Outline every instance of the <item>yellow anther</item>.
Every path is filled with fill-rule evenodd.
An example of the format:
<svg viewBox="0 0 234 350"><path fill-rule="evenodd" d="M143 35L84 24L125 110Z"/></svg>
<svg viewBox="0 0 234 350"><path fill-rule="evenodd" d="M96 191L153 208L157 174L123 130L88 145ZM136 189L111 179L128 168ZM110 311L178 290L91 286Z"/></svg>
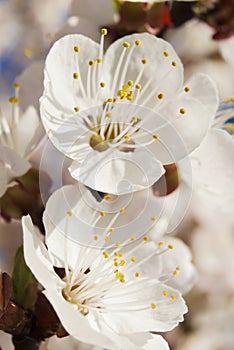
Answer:
<svg viewBox="0 0 234 350"><path fill-rule="evenodd" d="M74 72L73 75L73 79L78 79L79 77L79 76L78 72Z"/></svg>
<svg viewBox="0 0 234 350"><path fill-rule="evenodd" d="M101 211L100 214L100 216L104 217L106 214L106 212L105 211Z"/></svg>
<svg viewBox="0 0 234 350"><path fill-rule="evenodd" d="M100 87L103 88L104 88L106 84L104 83L106 82L100 82Z"/></svg>
<svg viewBox="0 0 234 350"><path fill-rule="evenodd" d="M113 102L113 98L108 98L107 101L108 102L112 103Z"/></svg>
<svg viewBox="0 0 234 350"><path fill-rule="evenodd" d="M95 61L93 60L89 60L89 66L94 66L95 65Z"/></svg>
<svg viewBox="0 0 234 350"><path fill-rule="evenodd" d="M136 239L136 237L135 236L131 236L130 239L131 241L135 241Z"/></svg>
<svg viewBox="0 0 234 350"><path fill-rule="evenodd" d="M123 45L124 48L129 48L130 47L130 43L128 42L124 42Z"/></svg>
<svg viewBox="0 0 234 350"><path fill-rule="evenodd" d="M234 129L234 123L226 123L225 125L226 129L233 131Z"/></svg>
<svg viewBox="0 0 234 350"><path fill-rule="evenodd" d="M145 235L147 236L144 236L143 240L144 238L144 241L148 241L149 240L149 236Z"/></svg>
<svg viewBox="0 0 234 350"><path fill-rule="evenodd" d="M113 98L113 102L115 103L116 102L116 98Z"/></svg>
<svg viewBox="0 0 234 350"><path fill-rule="evenodd" d="M118 254L119 257L122 257L123 255L120 251Z"/></svg>
<svg viewBox="0 0 234 350"><path fill-rule="evenodd" d="M130 85L126 84L123 84L122 86L122 90L125 92L129 89Z"/></svg>
<svg viewBox="0 0 234 350"><path fill-rule="evenodd" d="M141 90L141 84L137 84L136 83L135 88L139 90L140 88Z"/></svg>
<svg viewBox="0 0 234 350"><path fill-rule="evenodd" d="M186 109L184 108L180 108L180 114L185 114L186 113Z"/></svg>
<svg viewBox="0 0 234 350"><path fill-rule="evenodd" d="M234 96L232 96L227 98L226 97L226 102L234 102Z"/></svg>
<svg viewBox="0 0 234 350"><path fill-rule="evenodd" d="M151 307L152 309L156 309L156 304L155 303L151 303Z"/></svg>
<svg viewBox="0 0 234 350"><path fill-rule="evenodd" d="M165 290L162 292L164 296L168 296L169 292L168 294L168 291Z"/></svg>
<svg viewBox="0 0 234 350"><path fill-rule="evenodd" d="M157 219L157 217L156 216L152 216L151 219L152 221L156 221Z"/></svg>
<svg viewBox="0 0 234 350"><path fill-rule="evenodd" d="M168 249L173 249L175 247L171 244L168 244Z"/></svg>
<svg viewBox="0 0 234 350"><path fill-rule="evenodd" d="M153 137L153 138L157 140L158 138L159 140L159 135L158 134L154 134Z"/></svg>
<svg viewBox="0 0 234 350"><path fill-rule="evenodd" d="M79 46L75 45L77 46L73 46L75 47L73 48L75 52L79 52L80 50Z"/></svg>
<svg viewBox="0 0 234 350"><path fill-rule="evenodd" d="M105 242L109 242L110 241L110 237L108 236L105 237Z"/></svg>
<svg viewBox="0 0 234 350"><path fill-rule="evenodd" d="M171 296L170 296L172 300L176 300L176 295L175 294L171 294Z"/></svg>
<svg viewBox="0 0 234 350"><path fill-rule="evenodd" d="M184 89L185 92L189 92L190 91L190 87L189 86L185 86Z"/></svg>
<svg viewBox="0 0 234 350"><path fill-rule="evenodd" d="M135 45L138 46L141 44L141 40L137 39L136 41L135 39Z"/></svg>
<svg viewBox="0 0 234 350"><path fill-rule="evenodd" d="M134 94L131 90L131 92L129 92L126 98L127 98L127 100L131 101L133 98Z"/></svg>
<svg viewBox="0 0 234 350"><path fill-rule="evenodd" d="M140 275L140 273L138 272L137 273L136 271L135 276L137 279Z"/></svg>
<svg viewBox="0 0 234 350"><path fill-rule="evenodd" d="M98 240L98 236L96 235L94 235L93 239L97 241Z"/></svg>
<svg viewBox="0 0 234 350"><path fill-rule="evenodd" d="M121 242L117 241L115 244L116 247L119 247L121 244Z"/></svg>
<svg viewBox="0 0 234 350"><path fill-rule="evenodd" d="M147 64L147 60L148 59L144 58L141 60L142 64Z"/></svg>
<svg viewBox="0 0 234 350"><path fill-rule="evenodd" d="M138 121L138 118L135 116L132 117L132 122L135 123L139 122Z"/></svg>
<svg viewBox="0 0 234 350"><path fill-rule="evenodd" d="M102 28L101 30L101 34L105 36L106 36L108 32L106 28Z"/></svg>
<svg viewBox="0 0 234 350"><path fill-rule="evenodd" d="M111 118L112 118L112 112L107 112L106 115L106 117Z"/></svg>
<svg viewBox="0 0 234 350"><path fill-rule="evenodd" d="M125 211L125 208L122 207L122 209L121 207L119 211L122 215Z"/></svg>
<svg viewBox="0 0 234 350"><path fill-rule="evenodd" d="M175 272L174 270L172 274L175 276L179 273L175 270Z"/></svg>
<svg viewBox="0 0 234 350"><path fill-rule="evenodd" d="M67 215L71 217L72 215L72 211L67 211Z"/></svg>
<svg viewBox="0 0 234 350"><path fill-rule="evenodd" d="M113 233L114 232L114 228L112 226L109 230L110 233Z"/></svg>
<svg viewBox="0 0 234 350"><path fill-rule="evenodd" d="M115 251L117 252L114 252L114 256L118 257L119 256L119 252Z"/></svg>
<svg viewBox="0 0 234 350"><path fill-rule="evenodd" d="M121 260L119 264L120 266L124 266L126 262L124 261L126 260Z"/></svg>
<svg viewBox="0 0 234 350"><path fill-rule="evenodd" d="M119 265L117 261L115 261L114 264L115 267L119 267L117 266Z"/></svg>
<svg viewBox="0 0 234 350"><path fill-rule="evenodd" d="M165 57L168 57L169 56L169 52L168 51L164 51L163 53Z"/></svg>
<svg viewBox="0 0 234 350"><path fill-rule="evenodd" d="M24 50L23 51L25 56L29 58L33 55L33 50L30 48L24 48Z"/></svg>
<svg viewBox="0 0 234 350"><path fill-rule="evenodd" d="M119 279L121 283L125 283L125 279L123 278L121 278Z"/></svg>
<svg viewBox="0 0 234 350"><path fill-rule="evenodd" d="M75 112L79 112L80 110L81 109L77 106L75 106L74 109Z"/></svg>
<svg viewBox="0 0 234 350"><path fill-rule="evenodd" d="M113 261L114 259L114 261L118 261L119 258L118 257L114 257Z"/></svg>
<svg viewBox="0 0 234 350"><path fill-rule="evenodd" d="M127 142L130 141L131 137L127 134L123 136L125 137L124 138Z"/></svg>
<svg viewBox="0 0 234 350"><path fill-rule="evenodd" d="M177 66L177 61L172 61L171 63L173 67Z"/></svg>
<svg viewBox="0 0 234 350"><path fill-rule="evenodd" d="M133 87L133 81L131 80L129 80L127 84L131 87L132 85Z"/></svg>
<svg viewBox="0 0 234 350"><path fill-rule="evenodd" d="M13 88L17 89L20 88L20 84L16 83L14 83L13 86Z"/></svg>
<svg viewBox="0 0 234 350"><path fill-rule="evenodd" d="M159 93L157 96L159 100L160 98L160 100L164 98L165 94L164 96L164 93Z"/></svg>
<svg viewBox="0 0 234 350"><path fill-rule="evenodd" d="M181 269L180 266L177 266L176 269L178 271L182 270Z"/></svg>
<svg viewBox="0 0 234 350"><path fill-rule="evenodd" d="M110 200L111 198L111 196L110 195L106 195L102 198L105 200Z"/></svg>
<svg viewBox="0 0 234 350"><path fill-rule="evenodd" d="M160 241L159 243L158 241L158 246L161 247L164 245L164 242Z"/></svg>
<svg viewBox="0 0 234 350"><path fill-rule="evenodd" d="M131 260L132 262L136 262L136 258L133 256L132 255Z"/></svg>
<svg viewBox="0 0 234 350"><path fill-rule="evenodd" d="M13 96L9 98L8 101L13 104L16 103L18 103L19 99L15 96Z"/></svg>
<svg viewBox="0 0 234 350"><path fill-rule="evenodd" d="M96 60L97 63L101 63L102 62L102 58L100 57L99 56Z"/></svg>
<svg viewBox="0 0 234 350"><path fill-rule="evenodd" d="M109 254L105 251L102 252L102 253L105 259L107 259L109 256Z"/></svg>

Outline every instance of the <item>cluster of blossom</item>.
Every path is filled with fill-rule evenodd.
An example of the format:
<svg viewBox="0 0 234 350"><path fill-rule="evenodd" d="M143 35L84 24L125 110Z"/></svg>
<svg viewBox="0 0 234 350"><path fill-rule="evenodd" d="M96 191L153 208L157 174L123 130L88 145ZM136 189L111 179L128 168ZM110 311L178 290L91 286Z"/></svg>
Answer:
<svg viewBox="0 0 234 350"><path fill-rule="evenodd" d="M197 279L197 275L189 248L182 240L172 235L185 217L192 197L209 211L230 213L234 200L233 173L233 96L219 106L221 93L208 75L199 72L185 79L183 65L175 50L169 42L155 36L151 26L145 26L149 33L140 32L123 36L110 44L115 36L113 27L97 29L99 25L113 22L104 13L93 27L95 40L99 32L100 43L81 33L63 35L82 24L84 33L94 13L88 2L84 10L81 0L77 9L73 3L72 15L78 11L84 18L70 17L62 29L52 36L54 41L43 63L36 62L15 79L13 86L14 93L3 106L0 117L0 196L1 231L6 237L16 225L19 235L11 245L11 260L17 245L22 241L24 247L17 250L12 277L5 252L1 254L0 309L0 329L12 335L12 343L15 349L86 349L134 350L169 349L168 343L161 334L171 331L182 321L188 310L183 295L190 291ZM168 37L182 56L186 56L186 46L178 45L178 34L168 33ZM199 13L217 10L219 3L205 2L199 6ZM190 240L198 270L202 271L202 259L197 254L195 238ZM212 282L199 279L199 293L208 293ZM133 11L135 2L115 1L115 7L121 16L125 2ZM227 60L231 58L226 43L217 44ZM153 2L138 1L136 5L152 11ZM204 321L195 315L192 325ZM202 222L195 210L192 215ZM119 21L115 26L120 29L123 22ZM190 34L189 23L184 27ZM209 303L217 293L212 292ZM182 228L184 238L187 230Z"/></svg>

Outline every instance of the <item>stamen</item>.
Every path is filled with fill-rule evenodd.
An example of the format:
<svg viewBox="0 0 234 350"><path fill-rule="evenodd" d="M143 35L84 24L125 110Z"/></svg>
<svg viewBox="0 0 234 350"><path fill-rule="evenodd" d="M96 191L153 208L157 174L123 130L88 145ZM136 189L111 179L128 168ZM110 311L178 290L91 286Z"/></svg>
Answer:
<svg viewBox="0 0 234 350"><path fill-rule="evenodd" d="M13 96L9 98L8 101L13 104L20 102L19 101L18 97L14 96Z"/></svg>
<svg viewBox="0 0 234 350"><path fill-rule="evenodd" d="M177 66L177 62L176 61L172 61L171 63L173 67Z"/></svg>
<svg viewBox="0 0 234 350"><path fill-rule="evenodd" d="M79 76L78 72L74 72L73 75L73 79L78 79L79 77Z"/></svg>
<svg viewBox="0 0 234 350"><path fill-rule="evenodd" d="M148 62L146 58L143 58L141 61L143 65L144 63L144 65L148 63L146 62Z"/></svg>
<svg viewBox="0 0 234 350"><path fill-rule="evenodd" d="M164 93L159 93L157 96L159 100L161 100L165 97Z"/></svg>
<svg viewBox="0 0 234 350"><path fill-rule="evenodd" d="M186 113L186 109L184 108L180 108L180 111L179 109L180 114L185 114Z"/></svg>
<svg viewBox="0 0 234 350"><path fill-rule="evenodd" d="M155 303L151 303L151 307L152 309L156 309L156 304Z"/></svg>
<svg viewBox="0 0 234 350"><path fill-rule="evenodd" d="M185 92L189 92L190 91L190 87L189 86L185 86L184 89Z"/></svg>
<svg viewBox="0 0 234 350"><path fill-rule="evenodd" d="M75 46L74 47L74 52L78 53L80 50L79 46L77 45Z"/></svg>
<svg viewBox="0 0 234 350"><path fill-rule="evenodd" d="M141 40L137 39L136 41L135 39L135 45L138 46L141 44Z"/></svg>
<svg viewBox="0 0 234 350"><path fill-rule="evenodd" d="M169 56L169 52L168 51L164 51L163 53L165 57L168 57Z"/></svg>
<svg viewBox="0 0 234 350"><path fill-rule="evenodd" d="M77 106L75 107L74 108L75 112L79 112L80 110L81 109Z"/></svg>

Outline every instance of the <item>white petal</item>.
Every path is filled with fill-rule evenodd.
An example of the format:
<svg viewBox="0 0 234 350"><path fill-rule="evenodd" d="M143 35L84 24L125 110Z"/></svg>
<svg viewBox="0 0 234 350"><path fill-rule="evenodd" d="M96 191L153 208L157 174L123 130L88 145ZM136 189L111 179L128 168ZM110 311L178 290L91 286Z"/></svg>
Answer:
<svg viewBox="0 0 234 350"><path fill-rule="evenodd" d="M54 270L47 250L44 244L38 234L34 229L30 215L22 218L23 236L24 251L24 255L26 263L38 281L46 288L52 288L54 285L59 284L59 278L56 274Z"/></svg>
<svg viewBox="0 0 234 350"><path fill-rule="evenodd" d="M177 55L171 45L165 41L147 33L141 33L123 37L110 46L105 55L104 60L105 69L103 78L112 93L113 97L122 86L125 83L132 79L134 83L140 83L142 87L138 103L150 107L154 107L157 101L156 97L158 93L163 93L168 97L173 96L180 87L181 87L183 79L183 67ZM115 82L114 73L118 68L120 64L119 78ZM128 42L132 46L127 49L122 46L123 42ZM141 61L144 57L149 61L144 66ZM135 45L135 40L141 40L141 44L138 46ZM122 63L120 58L124 50L126 50ZM172 67L172 61L176 61L178 66ZM139 80L137 80L139 74L143 69L143 74ZM153 91L154 93L149 100L147 98ZM168 52L169 56L165 56L163 52Z"/></svg>
<svg viewBox="0 0 234 350"><path fill-rule="evenodd" d="M234 166L233 159L234 145L232 137L225 131L216 129L211 129L206 138L198 149L192 153L192 159L193 177L194 179L195 191L204 198L209 205L214 205L215 207L225 211L230 210L234 202L234 188L233 177L234 171L233 164Z"/></svg>
<svg viewBox="0 0 234 350"><path fill-rule="evenodd" d="M229 64L233 66L233 61L234 43L234 37L231 37L231 38L220 41L219 42L221 50L221 52L224 58Z"/></svg>

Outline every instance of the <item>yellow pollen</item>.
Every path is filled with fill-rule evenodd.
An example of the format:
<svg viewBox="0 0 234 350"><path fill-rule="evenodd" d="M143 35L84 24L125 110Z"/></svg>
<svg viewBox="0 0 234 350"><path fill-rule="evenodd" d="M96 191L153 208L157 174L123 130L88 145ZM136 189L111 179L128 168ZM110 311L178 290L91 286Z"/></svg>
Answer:
<svg viewBox="0 0 234 350"><path fill-rule="evenodd" d="M95 62L94 60L90 60L89 62L89 66L94 66Z"/></svg>
<svg viewBox="0 0 234 350"><path fill-rule="evenodd" d="M185 114L186 113L186 109L184 108L180 108L180 114Z"/></svg>
<svg viewBox="0 0 234 350"><path fill-rule="evenodd" d="M133 256L132 255L131 260L132 262L136 262L136 258Z"/></svg>
<svg viewBox="0 0 234 350"><path fill-rule="evenodd" d="M122 86L122 90L125 92L129 89L130 85L126 84L123 84ZM120 89L120 91L121 91L121 90Z"/></svg>
<svg viewBox="0 0 234 350"><path fill-rule="evenodd" d="M153 137L153 138L157 140L159 137L159 135L158 134L154 134Z"/></svg>
<svg viewBox="0 0 234 350"><path fill-rule="evenodd" d="M136 83L135 88L139 90L140 88L141 90L141 84L137 84Z"/></svg>
<svg viewBox="0 0 234 350"><path fill-rule="evenodd" d="M105 237L105 242L109 242L110 241L110 237L108 236Z"/></svg>
<svg viewBox="0 0 234 350"><path fill-rule="evenodd" d="M151 307L152 309L156 309L156 304L155 303L151 303Z"/></svg>
<svg viewBox="0 0 234 350"><path fill-rule="evenodd" d="M113 98L108 98L107 101L108 102L112 103L113 101L114 103Z"/></svg>
<svg viewBox="0 0 234 350"><path fill-rule="evenodd" d="M130 87L133 86L133 82L134 81L130 80L129 79L128 84Z"/></svg>
<svg viewBox="0 0 234 350"><path fill-rule="evenodd" d="M73 75L73 79L78 79L79 78L79 74L76 72L74 72Z"/></svg>
<svg viewBox="0 0 234 350"><path fill-rule="evenodd" d="M190 91L190 87L189 86L185 86L184 90L185 92L189 92Z"/></svg>
<svg viewBox="0 0 234 350"><path fill-rule="evenodd" d="M164 98L165 94L164 96L164 93L159 93L157 96L159 100L160 98L160 100Z"/></svg>
<svg viewBox="0 0 234 350"><path fill-rule="evenodd" d="M226 97L226 102L234 102L234 96L232 96L227 98Z"/></svg>
<svg viewBox="0 0 234 350"><path fill-rule="evenodd" d="M79 46L75 45L77 46L73 46L75 47L73 48L76 53L78 53L80 50Z"/></svg>
<svg viewBox="0 0 234 350"><path fill-rule="evenodd" d="M108 32L106 28L102 28L101 30L101 34L105 36L106 36Z"/></svg>
<svg viewBox="0 0 234 350"><path fill-rule="evenodd" d="M34 51L30 48L24 48L24 50L23 51L25 56L29 58L32 56L33 52Z"/></svg>
<svg viewBox="0 0 234 350"><path fill-rule="evenodd" d="M136 237L135 236L131 236L130 239L131 241L135 241L136 239Z"/></svg>
<svg viewBox="0 0 234 350"><path fill-rule="evenodd" d="M137 39L136 41L135 39L135 45L138 46L141 44L141 40Z"/></svg>
<svg viewBox="0 0 234 350"><path fill-rule="evenodd" d="M168 296L168 291L165 290L162 292L164 296Z"/></svg>
<svg viewBox="0 0 234 350"><path fill-rule="evenodd" d="M111 118L112 118L112 112L107 112L106 115L106 117Z"/></svg>
<svg viewBox="0 0 234 350"><path fill-rule="evenodd" d="M145 235L147 236L144 236L143 240L144 238L144 241L148 241L149 240L149 236Z"/></svg>
<svg viewBox="0 0 234 350"><path fill-rule="evenodd" d="M118 259L120 258L116 257L112 260L117 261L118 261Z"/></svg>
<svg viewBox="0 0 234 350"><path fill-rule="evenodd" d="M106 84L104 83L106 82L100 82L100 87L103 88L104 88Z"/></svg>
<svg viewBox="0 0 234 350"><path fill-rule="evenodd" d="M135 275L136 278L140 276L140 273L138 272L136 272Z"/></svg>
<svg viewBox="0 0 234 350"><path fill-rule="evenodd" d="M118 257L119 256L119 252L115 251L117 252L114 252L114 256Z"/></svg>
<svg viewBox="0 0 234 350"><path fill-rule="evenodd" d="M122 214L125 212L125 208L120 208L119 212Z"/></svg>
<svg viewBox="0 0 234 350"><path fill-rule="evenodd" d="M20 88L20 84L16 83L14 83L13 86L13 88L18 89L16 88Z"/></svg>
<svg viewBox="0 0 234 350"><path fill-rule="evenodd" d="M113 98L113 102L115 103L116 102L116 98Z"/></svg>
<svg viewBox="0 0 234 350"><path fill-rule="evenodd" d="M119 247L121 244L121 242L117 241L115 244L116 247Z"/></svg>
<svg viewBox="0 0 234 350"><path fill-rule="evenodd" d="M152 216L151 219L152 221L156 221L157 219L157 217L156 216Z"/></svg>
<svg viewBox="0 0 234 350"><path fill-rule="evenodd" d="M131 138L130 137L127 133L124 137L124 138L127 142L130 141Z"/></svg>
<svg viewBox="0 0 234 350"><path fill-rule="evenodd" d="M106 195L102 198L105 200L110 200L111 198L111 196L110 195Z"/></svg>
<svg viewBox="0 0 234 350"><path fill-rule="evenodd" d="M130 47L130 43L128 42L124 42L123 45L124 48L129 48Z"/></svg>
<svg viewBox="0 0 234 350"><path fill-rule="evenodd" d="M75 112L79 112L80 108L77 106L74 107Z"/></svg>
<svg viewBox="0 0 234 350"><path fill-rule="evenodd" d="M104 217L106 214L106 212L105 211L101 211L100 214L100 216Z"/></svg>
<svg viewBox="0 0 234 350"><path fill-rule="evenodd" d="M114 228L112 226L109 230L110 233L113 233L114 232Z"/></svg>
<svg viewBox="0 0 234 350"><path fill-rule="evenodd" d="M100 57L99 57L96 59L97 63L101 63L102 62L102 58Z"/></svg>
<svg viewBox="0 0 234 350"><path fill-rule="evenodd" d="M109 254L105 251L102 252L102 253L105 259L107 259L109 256Z"/></svg>
<svg viewBox="0 0 234 350"><path fill-rule="evenodd" d="M117 266L119 265L117 261L115 261L114 264L115 267L119 267Z"/></svg>
<svg viewBox="0 0 234 350"><path fill-rule="evenodd" d="M96 235L92 238L97 241L98 240L98 236Z"/></svg>
<svg viewBox="0 0 234 350"><path fill-rule="evenodd" d="M169 52L168 51L164 51L163 53L165 57L168 57L169 56Z"/></svg>
<svg viewBox="0 0 234 350"><path fill-rule="evenodd" d="M8 101L13 104L16 103L18 103L19 99L15 96L13 96L9 98Z"/></svg>
<svg viewBox="0 0 234 350"><path fill-rule="evenodd" d="M172 63L171 63L173 67L177 66L177 62L176 61L172 61Z"/></svg>
<svg viewBox="0 0 234 350"><path fill-rule="evenodd" d="M225 125L226 129L231 130L231 131L234 130L234 123L228 123L226 124Z"/></svg>
<svg viewBox="0 0 234 350"><path fill-rule="evenodd" d="M176 300L176 295L175 294L171 294L171 298L172 300Z"/></svg>
<svg viewBox="0 0 234 350"><path fill-rule="evenodd" d="M172 274L175 276L179 273L175 270L175 272L174 270Z"/></svg>
<svg viewBox="0 0 234 350"><path fill-rule="evenodd" d="M67 211L67 215L71 217L72 215L72 211Z"/></svg>
<svg viewBox="0 0 234 350"><path fill-rule="evenodd" d="M182 270L181 269L180 266L177 266L176 269L178 271Z"/></svg>
<svg viewBox="0 0 234 350"><path fill-rule="evenodd" d="M164 242L160 241L159 243L158 241L158 246L161 247L164 245Z"/></svg>
<svg viewBox="0 0 234 350"><path fill-rule="evenodd" d="M126 260L121 260L119 264L120 266L124 266L126 262L124 261Z"/></svg>
<svg viewBox="0 0 234 350"><path fill-rule="evenodd" d="M173 249L175 247L171 244L168 244L168 249Z"/></svg>
<svg viewBox="0 0 234 350"><path fill-rule="evenodd" d="M132 116L132 121L133 123L137 123L138 119L135 115L133 118Z"/></svg>
<svg viewBox="0 0 234 350"><path fill-rule="evenodd" d="M147 64L147 60L148 59L144 58L141 60L142 64Z"/></svg>

